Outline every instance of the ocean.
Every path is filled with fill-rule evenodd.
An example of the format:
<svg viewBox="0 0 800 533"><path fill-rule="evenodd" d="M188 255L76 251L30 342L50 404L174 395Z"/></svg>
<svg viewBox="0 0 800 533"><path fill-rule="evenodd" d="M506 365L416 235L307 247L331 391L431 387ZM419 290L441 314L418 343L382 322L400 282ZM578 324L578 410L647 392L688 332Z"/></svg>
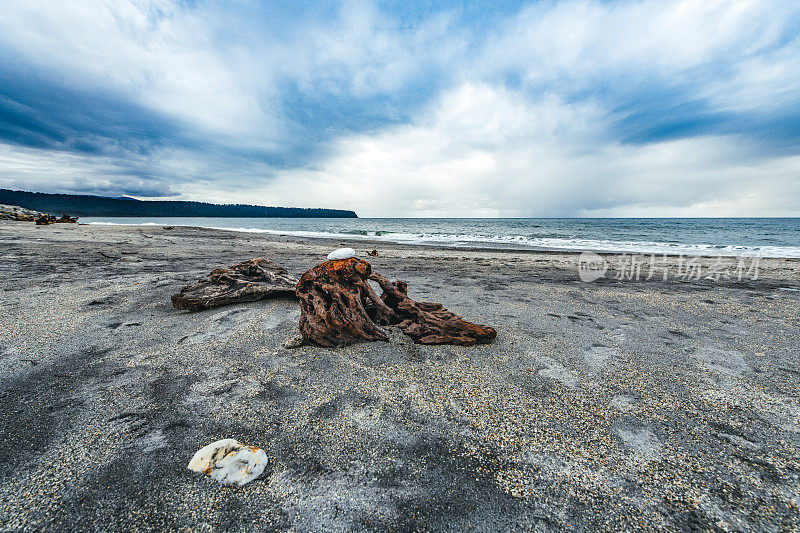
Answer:
<svg viewBox="0 0 800 533"><path fill-rule="evenodd" d="M273 218L167 218L85 217L80 222L100 224L157 225L189 226L313 238L318 237L333 238L356 245L359 240L384 241L407 244L455 247L613 252L627 253L781 257L800 258L800 218L610 219L451 219L384 218L335 219Z"/></svg>

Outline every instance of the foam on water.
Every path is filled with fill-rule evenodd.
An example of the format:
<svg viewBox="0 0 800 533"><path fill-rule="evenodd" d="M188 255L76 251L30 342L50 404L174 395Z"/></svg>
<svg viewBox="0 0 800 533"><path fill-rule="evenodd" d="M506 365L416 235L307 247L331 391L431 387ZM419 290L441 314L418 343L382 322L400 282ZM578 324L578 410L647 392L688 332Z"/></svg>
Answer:
<svg viewBox="0 0 800 533"><path fill-rule="evenodd" d="M405 244L489 248L611 252L621 253L785 257L800 257L800 219L490 219L257 219L171 218L167 219L89 218L88 222L94 224L132 224L144 226L179 225L243 232L290 236L301 238L325 238L343 241L383 241Z"/></svg>

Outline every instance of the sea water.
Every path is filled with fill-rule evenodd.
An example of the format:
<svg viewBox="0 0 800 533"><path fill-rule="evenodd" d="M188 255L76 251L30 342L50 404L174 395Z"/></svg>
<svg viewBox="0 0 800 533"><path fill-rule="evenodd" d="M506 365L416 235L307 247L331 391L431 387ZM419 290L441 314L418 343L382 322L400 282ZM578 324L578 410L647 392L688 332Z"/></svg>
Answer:
<svg viewBox="0 0 800 533"><path fill-rule="evenodd" d="M79 220L87 223L189 226L312 238L334 238L341 242L355 245L359 240L382 241L419 245L504 249L523 249L668 254L780 257L800 257L800 218L763 218L623 219L599 218L587 219L452 219L387 218L329 219L295 218L170 218L90 217Z"/></svg>

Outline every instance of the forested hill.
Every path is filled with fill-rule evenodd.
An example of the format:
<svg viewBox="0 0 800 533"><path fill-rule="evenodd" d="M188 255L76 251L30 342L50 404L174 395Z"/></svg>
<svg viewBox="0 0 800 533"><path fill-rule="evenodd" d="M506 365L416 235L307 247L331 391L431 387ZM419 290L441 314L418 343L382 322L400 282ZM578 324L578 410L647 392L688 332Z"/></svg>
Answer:
<svg viewBox="0 0 800 533"><path fill-rule="evenodd" d="M299 218L305 217L334 218L357 218L356 212L347 210L312 208L270 207L241 204L227 204L223 205L189 201L142 201L130 198L115 198L85 195L57 194L30 192L0 189L0 204L15 205L55 215L68 214L74 216L95 216L112 217L116 216L137 217L231 217L235 218L250 217L255 218L276 217Z"/></svg>

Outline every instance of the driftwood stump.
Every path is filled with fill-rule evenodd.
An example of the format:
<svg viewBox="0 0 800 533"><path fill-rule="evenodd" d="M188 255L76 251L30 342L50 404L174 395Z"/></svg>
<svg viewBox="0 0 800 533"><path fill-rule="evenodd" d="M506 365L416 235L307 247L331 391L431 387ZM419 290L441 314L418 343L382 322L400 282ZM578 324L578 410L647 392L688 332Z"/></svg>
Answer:
<svg viewBox="0 0 800 533"><path fill-rule="evenodd" d="M239 263L229 268L216 269L204 280L190 286L184 286L179 293L172 295L173 306L177 309L196 311L236 303L257 301L265 298L283 295L294 295L297 279L281 267L268 259L257 258Z"/></svg>
<svg viewBox="0 0 800 533"><path fill-rule="evenodd" d="M371 265L365 261L354 258L327 261L311 269L302 275L297 285L295 293L300 302L301 312L299 328L305 342L326 347L344 346L355 342L364 341L388 340L387 336L377 325L368 313L367 309L380 309L383 316L389 316L391 312L370 286L367 280L371 273Z"/></svg>
<svg viewBox="0 0 800 533"><path fill-rule="evenodd" d="M464 320L437 303L417 302L407 297L407 283L399 281L392 283L386 278L372 271L370 263L356 258L325 261L305 273L297 284L296 293L301 305L300 331L305 343L328 347L342 346L363 341L388 340L387 336L377 325L396 325L417 344L446 344L469 345L491 342L497 335L493 328L474 324ZM370 279L376 281L384 291L380 298L369 283Z"/></svg>

